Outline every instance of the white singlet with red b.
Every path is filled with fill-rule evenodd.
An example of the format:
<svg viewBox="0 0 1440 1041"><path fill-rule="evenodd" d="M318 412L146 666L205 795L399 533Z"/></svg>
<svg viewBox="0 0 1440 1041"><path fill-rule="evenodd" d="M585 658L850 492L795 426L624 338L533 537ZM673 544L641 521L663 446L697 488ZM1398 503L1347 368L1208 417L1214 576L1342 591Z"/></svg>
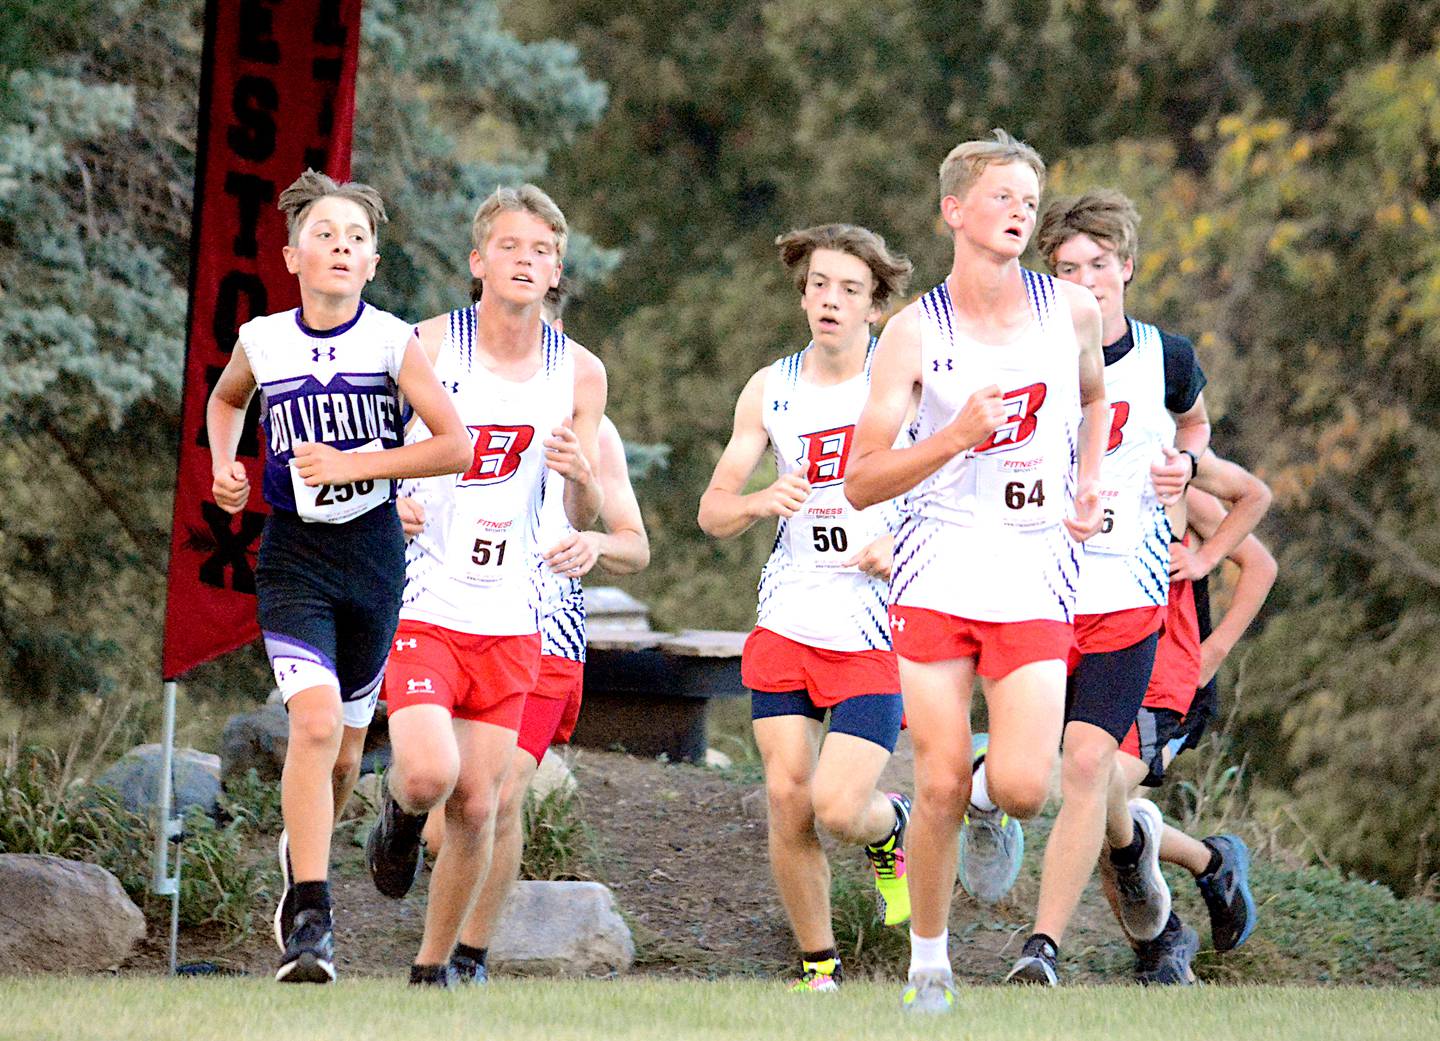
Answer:
<svg viewBox="0 0 1440 1041"><path fill-rule="evenodd" d="M1150 477L1150 464L1163 457L1163 446L1174 443L1176 425L1165 405L1164 353L1158 328L1130 320L1134 346L1122 357L1105 368L1106 397L1111 407L1111 423L1099 481L1103 518L1101 531L1085 542L1077 604L1079 614L1103 614L1168 603L1171 528Z"/></svg>
<svg viewBox="0 0 1440 1041"><path fill-rule="evenodd" d="M773 363L764 378L763 419L779 475L798 473L811 485L812 493L796 516L779 520L776 542L759 581L757 625L808 646L841 651L890 650L885 583L846 563L877 538L893 534L899 522L899 506L894 500L856 511L843 494L846 465L853 441L855 426L867 398L874 341L870 343L863 373L842 383L827 386L806 382L801 375L806 349Z"/></svg>
<svg viewBox="0 0 1440 1041"><path fill-rule="evenodd" d="M543 441L573 413L574 351L566 337L543 324L539 367L533 376L521 383L497 377L483 363L476 352L476 316L474 307L453 311L435 363L436 377L447 390L473 441L473 460L464 472L403 482L400 493L415 498L424 510L425 527L407 546L407 579L400 616L471 634L503 636L538 633L540 517L547 488ZM431 436L418 417L407 435L407 442Z"/></svg>
<svg viewBox="0 0 1440 1041"><path fill-rule="evenodd" d="M895 604L934 610L970 620L993 622L1040 620L1073 621L1080 550L1060 521L1071 512L1075 490L1078 430L1080 418L1078 345L1069 307L1051 277L1022 269L1033 321L1014 341L1001 345L982 344L957 330L948 286L943 282L920 299L922 394L912 433L917 443L936 434L957 417L972 393L991 384L1001 387L1007 418L986 441L956 456L908 493L897 545L889 599Z"/></svg>

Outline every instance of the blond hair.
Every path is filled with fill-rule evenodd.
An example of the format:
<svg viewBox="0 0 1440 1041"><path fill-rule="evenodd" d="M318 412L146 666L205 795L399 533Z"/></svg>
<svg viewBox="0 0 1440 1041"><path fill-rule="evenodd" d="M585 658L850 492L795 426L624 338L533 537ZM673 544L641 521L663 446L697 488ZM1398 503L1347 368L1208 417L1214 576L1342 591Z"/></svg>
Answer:
<svg viewBox="0 0 1440 1041"><path fill-rule="evenodd" d="M828 224L789 232L776 238L781 261L791 273L798 291L803 295L808 279L810 258L816 250L825 249L848 254L864 262L870 269L874 282L872 301L875 306L883 309L891 299L904 293L913 269L911 261L904 255L891 252L882 236L863 227L847 224Z"/></svg>
<svg viewBox="0 0 1440 1041"><path fill-rule="evenodd" d="M1047 209L1041 221L1036 238L1037 248L1053 273L1055 266L1055 254L1069 239L1084 234L1114 252L1121 263L1134 258L1138 250L1138 228L1141 218L1132 201L1121 192L1111 189L1099 189L1073 199L1058 200Z"/></svg>
<svg viewBox="0 0 1440 1041"><path fill-rule="evenodd" d="M994 128L992 138L966 141L953 148L939 167L940 198L952 196L962 199L988 166L1026 163L1035 172L1039 187L1043 192L1046 176L1045 162L1032 147L1000 128Z"/></svg>
<svg viewBox="0 0 1440 1041"><path fill-rule="evenodd" d="M366 215L373 238L378 241L378 226L388 221L383 202L377 190L366 184L355 182L338 183L329 176L308 168L279 197L277 208L286 215L289 246L296 246L298 235L311 208L323 198L337 197L356 203Z"/></svg>
<svg viewBox="0 0 1440 1041"><path fill-rule="evenodd" d="M494 220L503 212L526 212L548 225L556 236L558 256L564 257L568 239L568 226L562 211L549 195L535 185L527 183L518 187L499 187L479 205L472 223L472 243L475 249L482 252L488 240Z"/></svg>

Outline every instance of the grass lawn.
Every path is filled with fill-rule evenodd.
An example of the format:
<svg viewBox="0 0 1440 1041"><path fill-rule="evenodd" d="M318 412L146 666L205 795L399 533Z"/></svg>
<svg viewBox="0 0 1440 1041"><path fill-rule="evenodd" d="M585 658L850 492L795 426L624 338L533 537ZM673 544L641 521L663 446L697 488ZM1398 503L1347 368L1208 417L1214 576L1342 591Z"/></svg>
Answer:
<svg viewBox="0 0 1440 1041"><path fill-rule="evenodd" d="M441 1039L528 1041L612 1038L675 1041L692 1038L839 1039L919 1037L1144 1041L1291 1039L1433 1041L1440 1036L1440 991L1381 988L1202 987L1161 991L1126 986L1066 988L1050 992L997 986L963 989L955 1013L945 1017L901 1017L897 1009L898 985L853 982L838 996L789 996L775 983L748 982L606 981L556 982L504 980L482 990L419 993L396 981L350 980L329 988L285 987L259 979L123 980L54 977L41 980L0 980L0 1038L136 1041L291 1041Z"/></svg>

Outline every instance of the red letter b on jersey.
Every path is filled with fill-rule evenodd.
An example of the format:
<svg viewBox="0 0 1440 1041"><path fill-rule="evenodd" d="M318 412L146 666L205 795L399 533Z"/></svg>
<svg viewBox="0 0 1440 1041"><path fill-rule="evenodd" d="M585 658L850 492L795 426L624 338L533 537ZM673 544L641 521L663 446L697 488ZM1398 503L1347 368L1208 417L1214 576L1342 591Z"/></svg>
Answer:
<svg viewBox="0 0 1440 1041"><path fill-rule="evenodd" d="M513 475L519 467L522 454L532 443L534 432L533 426L482 425L469 427L475 434L472 464L460 478L458 483L487 485L501 483Z"/></svg>
<svg viewBox="0 0 1440 1041"><path fill-rule="evenodd" d="M852 425L801 435L805 447L806 481L814 488L842 483L855 427Z"/></svg>

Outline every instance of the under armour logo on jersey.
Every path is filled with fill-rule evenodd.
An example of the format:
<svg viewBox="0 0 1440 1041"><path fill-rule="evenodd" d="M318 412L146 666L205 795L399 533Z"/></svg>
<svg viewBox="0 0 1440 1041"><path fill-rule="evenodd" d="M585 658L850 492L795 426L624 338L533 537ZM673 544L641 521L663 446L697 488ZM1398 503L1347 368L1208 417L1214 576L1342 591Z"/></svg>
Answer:
<svg viewBox="0 0 1440 1041"><path fill-rule="evenodd" d="M459 394L459 382L451 380L449 381L442 381L442 385L448 389L453 394Z"/></svg>
<svg viewBox="0 0 1440 1041"><path fill-rule="evenodd" d="M408 639L397 639L395 646L397 652L409 647L411 649L417 648L417 639L412 638Z"/></svg>
<svg viewBox="0 0 1440 1041"><path fill-rule="evenodd" d="M457 482L462 485L486 485L502 483L518 470L523 452L531 445L534 435L534 426L483 425L468 427L476 434L471 465Z"/></svg>
<svg viewBox="0 0 1440 1041"><path fill-rule="evenodd" d="M790 402L787 400L777 400L772 401L772 411L789 411Z"/></svg>
<svg viewBox="0 0 1440 1041"><path fill-rule="evenodd" d="M420 693L429 694L434 694L433 681L427 678L425 679L411 679L407 680L407 692L410 694L416 694Z"/></svg>
<svg viewBox="0 0 1440 1041"><path fill-rule="evenodd" d="M944 359L932 359L932 371L937 372L942 371L942 361L944 362L943 371L954 371L953 358L946 358Z"/></svg>
<svg viewBox="0 0 1440 1041"><path fill-rule="evenodd" d="M813 487L822 487L842 483L855 428L853 424L847 426L801 435L801 440L805 447L805 452L801 462L806 465L806 480Z"/></svg>
<svg viewBox="0 0 1440 1041"><path fill-rule="evenodd" d="M889 620L891 627L898 632L903 632L906 622L905 618L891 614Z"/></svg>
<svg viewBox="0 0 1440 1041"><path fill-rule="evenodd" d="M317 346L312 348L312 359L315 363L320 361L322 352L326 352L326 360L332 361L336 361L336 349L334 345L322 347Z"/></svg>

